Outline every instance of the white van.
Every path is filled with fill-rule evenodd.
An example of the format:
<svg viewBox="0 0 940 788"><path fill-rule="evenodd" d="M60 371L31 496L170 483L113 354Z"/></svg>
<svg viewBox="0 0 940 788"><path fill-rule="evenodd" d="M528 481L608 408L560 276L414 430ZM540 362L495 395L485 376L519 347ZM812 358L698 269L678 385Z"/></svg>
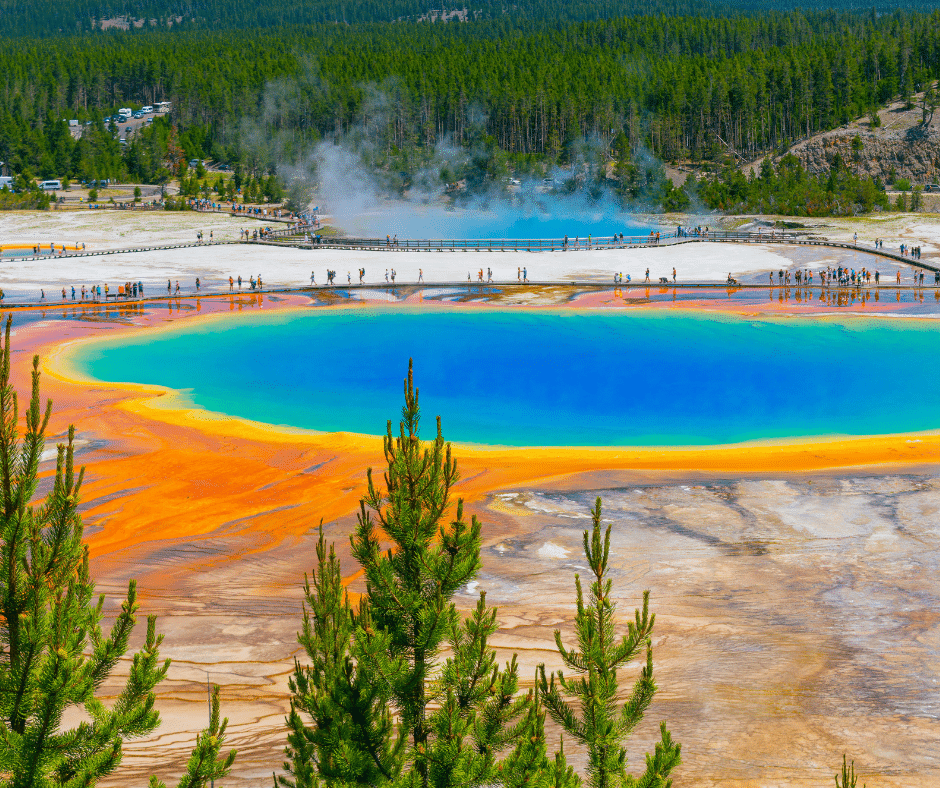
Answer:
<svg viewBox="0 0 940 788"><path fill-rule="evenodd" d="M153 107L148 105L149 106L146 106L142 107L141 112L147 114L152 114L154 110L153 111Z"/></svg>
<svg viewBox="0 0 940 788"><path fill-rule="evenodd" d="M38 184L39 188L45 191L56 191L62 189L62 185L60 180L55 179L53 180L48 180L42 181Z"/></svg>
<svg viewBox="0 0 940 788"><path fill-rule="evenodd" d="M0 190L7 188L12 191L13 187L14 178L9 176L0 176Z"/></svg>

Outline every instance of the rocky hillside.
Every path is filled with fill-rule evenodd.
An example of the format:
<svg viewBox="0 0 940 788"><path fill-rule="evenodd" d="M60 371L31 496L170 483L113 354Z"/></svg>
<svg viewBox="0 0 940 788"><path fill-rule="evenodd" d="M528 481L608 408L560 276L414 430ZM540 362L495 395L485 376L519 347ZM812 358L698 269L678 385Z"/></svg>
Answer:
<svg viewBox="0 0 940 788"><path fill-rule="evenodd" d="M837 154L857 174L880 178L886 184L897 178L906 178L914 185L940 182L940 110L936 113L929 124L922 124L923 114L919 106L907 111L902 104L898 103L880 111L881 126L872 128L869 118L861 119L835 130L811 137L794 145L789 152L796 156L809 171L815 173L827 171Z"/></svg>

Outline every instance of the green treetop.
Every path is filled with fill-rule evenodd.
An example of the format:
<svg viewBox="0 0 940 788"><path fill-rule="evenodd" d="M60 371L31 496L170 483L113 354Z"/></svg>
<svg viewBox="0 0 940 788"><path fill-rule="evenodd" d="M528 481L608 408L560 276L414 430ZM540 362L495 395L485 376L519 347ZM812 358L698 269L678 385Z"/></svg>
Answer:
<svg viewBox="0 0 940 788"><path fill-rule="evenodd" d="M637 609L634 622L628 623L628 633L617 642L614 632L614 605L611 581L605 577L608 564L611 526L601 539L601 501L599 497L592 513L593 531L584 533L584 551L593 576L589 602L585 603L580 576L576 576L577 603L576 626L578 650L568 649L563 644L560 631L555 632L556 644L565 666L579 674L577 678L567 678L561 670L547 679L544 665L540 666L539 684L545 705L554 720L588 750L588 777L590 788L613 788L623 786L642 788L667 788L671 785L670 772L680 763L680 745L673 743L664 722L661 726L662 738L653 756L647 755L647 769L640 778L627 776L625 741L640 722L656 691L653 675L651 637L655 616L649 612L649 591L644 593L642 612ZM618 670L639 655L645 646L646 662L629 698L621 709L617 708ZM580 716L562 694L573 696L580 709Z"/></svg>

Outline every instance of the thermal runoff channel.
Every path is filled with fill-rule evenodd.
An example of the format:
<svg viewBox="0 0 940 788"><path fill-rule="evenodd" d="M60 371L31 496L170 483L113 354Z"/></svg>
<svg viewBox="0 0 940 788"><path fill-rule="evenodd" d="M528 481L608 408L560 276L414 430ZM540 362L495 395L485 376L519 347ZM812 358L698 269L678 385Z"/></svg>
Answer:
<svg viewBox="0 0 940 788"><path fill-rule="evenodd" d="M397 424L407 360L413 356L424 414L442 416L446 438L453 441L510 446L604 446L711 445L793 437L894 434L934 430L940 427L940 337L929 321L883 319L809 320L794 318L759 320L727 316L500 311L495 309L365 310L356 308L235 317L91 343L79 351L78 365L86 374L104 381L155 384L187 392L197 407L267 423L331 432L379 434L389 418Z"/></svg>

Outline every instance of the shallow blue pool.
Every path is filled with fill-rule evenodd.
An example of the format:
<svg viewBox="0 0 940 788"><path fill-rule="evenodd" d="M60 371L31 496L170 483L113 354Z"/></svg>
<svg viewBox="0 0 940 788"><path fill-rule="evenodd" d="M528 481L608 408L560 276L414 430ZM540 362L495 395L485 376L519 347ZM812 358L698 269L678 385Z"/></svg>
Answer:
<svg viewBox="0 0 940 788"><path fill-rule="evenodd" d="M205 409L270 423L319 430L382 434L388 419L398 424L408 357L414 357L426 435L432 438L435 415L442 415L445 439L464 442L509 445L703 445L806 436L887 434L940 429L940 328L929 321L797 318L763 319L668 313L421 309L349 309L238 316L91 345L80 352L79 366L101 381L151 383L189 391L194 402Z"/></svg>

